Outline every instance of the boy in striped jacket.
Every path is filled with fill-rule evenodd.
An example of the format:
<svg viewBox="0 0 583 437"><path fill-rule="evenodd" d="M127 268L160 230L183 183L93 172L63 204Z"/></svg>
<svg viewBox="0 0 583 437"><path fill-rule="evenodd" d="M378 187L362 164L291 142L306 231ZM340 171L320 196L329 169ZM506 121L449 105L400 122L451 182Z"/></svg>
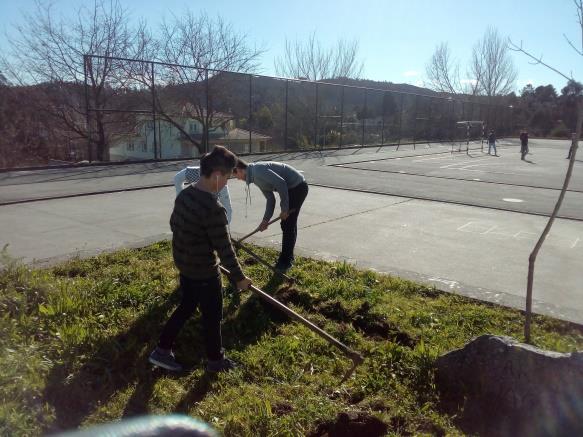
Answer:
<svg viewBox="0 0 583 437"><path fill-rule="evenodd" d="M229 235L227 217L225 209L217 200L218 193L226 186L237 160L235 155L223 147L217 146L209 153L204 155L200 161L200 179L180 192L176 199L170 222L173 234L172 245L173 258L180 275L181 302L163 328L158 345L149 357L149 361L153 364L171 371L181 371L182 367L175 359L172 348L175 339L185 323L199 306L202 316L202 329L208 362L206 368L210 372L218 372L232 369L236 365L225 356L222 347L221 329L222 311L222 287L219 269L219 260L231 272L232 278L239 290L248 289L252 281L244 275L235 254Z"/></svg>

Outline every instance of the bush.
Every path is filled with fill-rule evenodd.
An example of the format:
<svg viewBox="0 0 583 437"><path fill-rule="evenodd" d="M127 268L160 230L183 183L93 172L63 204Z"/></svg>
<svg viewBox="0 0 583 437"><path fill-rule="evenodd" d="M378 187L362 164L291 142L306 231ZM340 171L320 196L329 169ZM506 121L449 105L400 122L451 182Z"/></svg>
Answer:
<svg viewBox="0 0 583 437"><path fill-rule="evenodd" d="M559 125L554 127L550 132L549 135L550 137L565 138L569 138L570 136L570 132L568 128L566 127L564 123L560 123Z"/></svg>

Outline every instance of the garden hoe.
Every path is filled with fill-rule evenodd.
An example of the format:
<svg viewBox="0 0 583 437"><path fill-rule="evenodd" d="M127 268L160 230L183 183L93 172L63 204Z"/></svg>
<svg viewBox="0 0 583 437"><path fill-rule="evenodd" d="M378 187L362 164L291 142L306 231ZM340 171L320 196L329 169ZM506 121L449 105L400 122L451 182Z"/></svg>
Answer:
<svg viewBox="0 0 583 437"><path fill-rule="evenodd" d="M238 241L235 241L235 246L245 251L259 262L271 270L276 274L280 276L284 279L290 284L294 284L296 281L295 279L289 276L284 273L278 271L270 264L264 259L246 247Z"/></svg>
<svg viewBox="0 0 583 437"><path fill-rule="evenodd" d="M239 239L240 240L233 240L236 247L242 249L250 255L259 262L287 281L290 285L296 283L295 279L283 273L278 271L270 264L266 260L259 256L249 249L242 244L243 241L253 235L260 231L258 226L255 230ZM280 217L276 217L269 222L268 226L280 220ZM295 212L295 209L292 209L288 212L291 214Z"/></svg>
<svg viewBox="0 0 583 437"><path fill-rule="evenodd" d="M251 285L250 289L263 300L284 312L293 319L299 322L326 340L326 341L340 349L344 354L352 360L352 365L340 382L340 384L344 383L353 373L358 365L364 361L363 355L353 350L305 318L257 287ZM230 271L220 265L220 270L228 276L230 276Z"/></svg>

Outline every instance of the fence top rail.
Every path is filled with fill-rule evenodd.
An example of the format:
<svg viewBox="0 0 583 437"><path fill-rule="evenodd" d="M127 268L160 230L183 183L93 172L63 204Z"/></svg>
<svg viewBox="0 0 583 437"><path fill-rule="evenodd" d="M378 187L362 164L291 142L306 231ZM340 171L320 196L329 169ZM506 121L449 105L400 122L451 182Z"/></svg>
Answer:
<svg viewBox="0 0 583 437"><path fill-rule="evenodd" d="M90 54L84 54L82 58L86 59L91 58L116 60L119 61L138 62L151 64L200 70L213 72L234 74L261 78L304 83L310 83L318 85L336 86L339 87L357 89L368 91L374 91L386 93L392 93L396 94L432 98L453 102L457 102L474 104L505 108L510 107L505 105L476 102L449 97L414 93L405 91L390 90L352 85L341 84L321 81L313 81L305 79L290 78L274 76L270 76L247 72L239 72L202 67L190 65L177 64L151 60L137 59Z"/></svg>

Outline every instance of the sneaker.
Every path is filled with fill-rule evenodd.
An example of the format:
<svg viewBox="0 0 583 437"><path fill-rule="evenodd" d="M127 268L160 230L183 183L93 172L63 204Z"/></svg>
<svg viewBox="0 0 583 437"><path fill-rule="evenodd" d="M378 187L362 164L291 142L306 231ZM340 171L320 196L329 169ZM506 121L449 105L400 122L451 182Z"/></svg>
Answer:
<svg viewBox="0 0 583 437"><path fill-rule="evenodd" d="M174 354L171 352L167 354L158 351L156 348L150 355L148 360L152 364L170 371L179 372L183 370L183 367L177 362L176 362Z"/></svg>
<svg viewBox="0 0 583 437"><path fill-rule="evenodd" d="M208 360L206 367L206 371L212 373L226 372L237 368L239 366L235 362L230 359L225 357L225 358L218 360Z"/></svg>
<svg viewBox="0 0 583 437"><path fill-rule="evenodd" d="M275 266L274 269L276 272L281 273L285 273L289 271L292 267L292 262L286 262L278 261Z"/></svg>

